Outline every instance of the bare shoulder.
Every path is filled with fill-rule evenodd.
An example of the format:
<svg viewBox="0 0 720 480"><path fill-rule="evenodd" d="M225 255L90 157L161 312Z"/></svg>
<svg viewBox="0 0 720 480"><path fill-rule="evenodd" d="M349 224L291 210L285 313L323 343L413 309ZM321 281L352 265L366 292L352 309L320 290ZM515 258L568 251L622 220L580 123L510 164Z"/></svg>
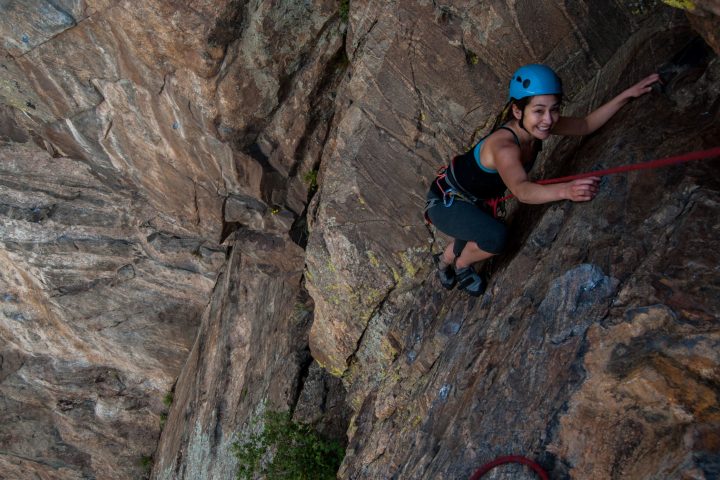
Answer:
<svg viewBox="0 0 720 480"><path fill-rule="evenodd" d="M521 151L519 147L516 143L513 134L506 130L502 129L494 132L487 138L481 156L481 162L485 167L497 170L497 164L502 163L515 161L520 162L521 158Z"/></svg>

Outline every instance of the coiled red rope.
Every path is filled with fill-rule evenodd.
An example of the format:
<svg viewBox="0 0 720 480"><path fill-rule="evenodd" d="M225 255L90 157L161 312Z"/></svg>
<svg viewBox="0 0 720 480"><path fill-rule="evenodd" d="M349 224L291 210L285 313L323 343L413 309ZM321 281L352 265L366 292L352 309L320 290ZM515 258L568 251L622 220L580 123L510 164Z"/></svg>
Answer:
<svg viewBox="0 0 720 480"><path fill-rule="evenodd" d="M676 164L716 157L720 157L720 146L706 150L691 152L681 155L659 159L643 163L626 165L574 175L551 179L540 180L534 183L543 184L550 184L561 183L583 178L595 176L601 176L638 170L653 169ZM496 218L498 205L502 202L514 197L513 193L504 197L487 200L486 202L493 210L493 214Z"/></svg>
<svg viewBox="0 0 720 480"><path fill-rule="evenodd" d="M542 467L535 462L525 457L517 455L511 455L507 456L501 456L484 465L474 472L470 480L479 480L484 475L496 467L504 464L513 463L517 463L525 465L529 467L538 475L541 480L547 480L549 479L548 475Z"/></svg>

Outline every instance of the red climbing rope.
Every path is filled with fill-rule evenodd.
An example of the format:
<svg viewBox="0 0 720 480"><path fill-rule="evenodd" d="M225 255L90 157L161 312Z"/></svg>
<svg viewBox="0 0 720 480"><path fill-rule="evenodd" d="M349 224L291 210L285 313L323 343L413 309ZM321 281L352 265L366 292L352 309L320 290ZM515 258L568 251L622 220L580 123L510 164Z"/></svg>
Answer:
<svg viewBox="0 0 720 480"><path fill-rule="evenodd" d="M562 183L578 179L594 176L601 176L637 170L653 169L676 164L716 157L720 157L720 146L707 150L691 152L686 154L655 160L643 163L626 165L574 175L551 179L540 180L534 183L543 184L549 184ZM493 210L493 215L497 217L497 207L501 203L515 196L511 194L504 197L487 200L486 202Z"/></svg>
<svg viewBox="0 0 720 480"><path fill-rule="evenodd" d="M469 480L479 480L484 475L496 467L504 464L513 463L517 463L525 465L529 467L538 475L540 479L545 480L549 479L548 475L542 467L535 462L525 457L516 455L511 455L507 456L501 456L479 468L472 476Z"/></svg>

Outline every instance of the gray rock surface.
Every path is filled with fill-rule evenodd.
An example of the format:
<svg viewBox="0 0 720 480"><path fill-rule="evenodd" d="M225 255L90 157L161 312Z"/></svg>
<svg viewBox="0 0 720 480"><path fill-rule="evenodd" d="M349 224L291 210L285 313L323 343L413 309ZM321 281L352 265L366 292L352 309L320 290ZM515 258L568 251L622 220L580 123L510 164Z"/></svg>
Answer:
<svg viewBox="0 0 720 480"><path fill-rule="evenodd" d="M69 158L54 158L30 143L6 145L0 149L0 208L3 218L0 233L0 395L1 399L0 468L2 478L129 478L143 475L141 459L152 457L159 435L164 396L170 391L192 345L199 317L215 284L216 271L225 263L225 248L203 238L179 237L153 229L146 222L157 214L139 195L111 189L96 178L88 164Z"/></svg>

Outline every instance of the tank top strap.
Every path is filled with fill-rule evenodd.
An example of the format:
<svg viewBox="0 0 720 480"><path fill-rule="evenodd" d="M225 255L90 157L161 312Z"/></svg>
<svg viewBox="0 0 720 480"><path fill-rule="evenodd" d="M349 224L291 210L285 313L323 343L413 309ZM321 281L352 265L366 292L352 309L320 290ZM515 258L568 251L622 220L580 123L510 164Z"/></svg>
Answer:
<svg viewBox="0 0 720 480"><path fill-rule="evenodd" d="M509 131L513 136L515 141L516 145L520 146L520 141L517 135L511 128L504 126L499 126L496 131L502 129Z"/></svg>

